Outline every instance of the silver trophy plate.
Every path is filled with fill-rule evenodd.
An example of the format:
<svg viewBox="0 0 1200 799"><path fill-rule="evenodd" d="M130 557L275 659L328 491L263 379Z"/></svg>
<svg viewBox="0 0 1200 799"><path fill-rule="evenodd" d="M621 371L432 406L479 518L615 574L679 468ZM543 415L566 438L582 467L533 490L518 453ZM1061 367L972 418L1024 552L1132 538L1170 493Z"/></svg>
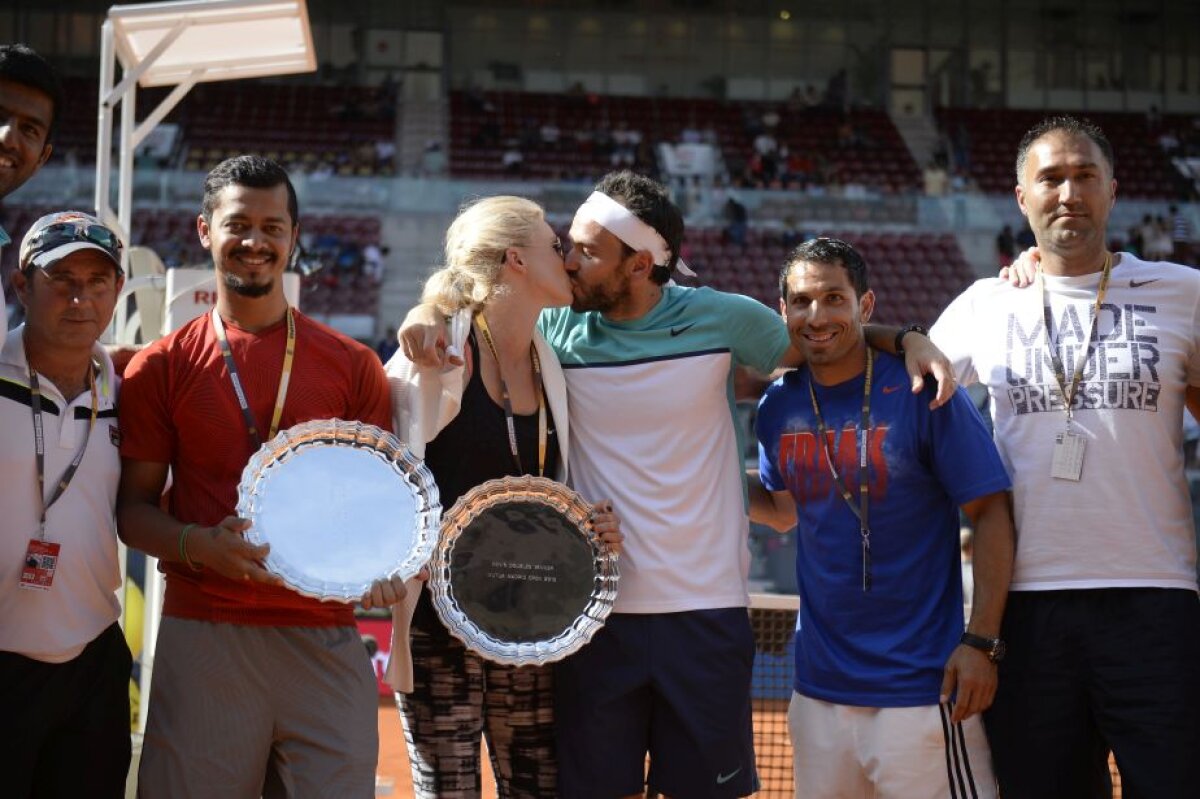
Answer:
<svg viewBox="0 0 1200 799"><path fill-rule="evenodd" d="M561 659L581 648L605 622L616 596L618 573L616 558L595 536L588 523L593 510L576 492L550 479L527 476L502 478L484 483L463 495L443 518L440 540L430 562L430 586L435 609L448 630L468 648L491 661L515 665L540 665Z"/></svg>
<svg viewBox="0 0 1200 799"><path fill-rule="evenodd" d="M377 579L413 577L427 562L435 546L441 511L438 491L430 470L393 435L372 425L335 419L306 422L282 431L261 447L244 468L239 488L238 515L252 522L244 537L252 543L271 545L263 566L299 593L327 601L357 601Z"/></svg>

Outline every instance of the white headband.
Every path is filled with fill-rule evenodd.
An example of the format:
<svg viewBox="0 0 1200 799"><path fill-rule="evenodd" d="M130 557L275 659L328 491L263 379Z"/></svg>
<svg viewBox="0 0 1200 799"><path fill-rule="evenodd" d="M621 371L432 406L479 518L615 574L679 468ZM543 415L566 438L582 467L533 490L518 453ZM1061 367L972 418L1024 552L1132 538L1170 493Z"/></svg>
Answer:
<svg viewBox="0 0 1200 799"><path fill-rule="evenodd" d="M626 207L602 192L593 192L576 212L576 218L595 222L606 229L636 251L647 250L653 255L655 265L666 266L669 262L672 253L662 236L653 228L632 214ZM676 269L682 274L689 277L696 277L695 273L681 258L676 261Z"/></svg>

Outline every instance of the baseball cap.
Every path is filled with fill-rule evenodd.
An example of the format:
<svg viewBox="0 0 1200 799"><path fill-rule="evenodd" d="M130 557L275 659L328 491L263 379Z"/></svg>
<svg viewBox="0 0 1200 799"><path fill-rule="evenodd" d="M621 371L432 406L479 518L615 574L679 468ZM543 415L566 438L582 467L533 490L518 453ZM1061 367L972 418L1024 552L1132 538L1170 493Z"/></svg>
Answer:
<svg viewBox="0 0 1200 799"><path fill-rule="evenodd" d="M72 253L86 249L94 249L108 256L119 273L123 272L121 265L122 244L118 236L95 217L79 211L63 211L46 215L35 221L21 243L19 264L22 270L33 267L45 270Z"/></svg>

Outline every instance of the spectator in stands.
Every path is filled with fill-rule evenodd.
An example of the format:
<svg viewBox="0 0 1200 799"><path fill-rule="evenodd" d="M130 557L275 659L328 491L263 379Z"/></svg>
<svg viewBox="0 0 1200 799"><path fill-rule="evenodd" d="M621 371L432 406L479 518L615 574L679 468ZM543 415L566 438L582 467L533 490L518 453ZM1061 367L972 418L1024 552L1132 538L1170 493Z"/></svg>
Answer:
<svg viewBox="0 0 1200 799"><path fill-rule="evenodd" d="M1029 224L1023 224L1016 236L1016 242L1019 251L1023 251L1036 245L1036 238Z"/></svg>
<svg viewBox="0 0 1200 799"><path fill-rule="evenodd" d="M281 282L298 235L296 195L285 171L273 162L253 155L226 159L208 174L197 232L216 270L217 307L139 352L129 364L120 397L122 474L118 500L119 531L124 542L160 559L168 575L139 781L142 796L372 795L377 752L377 683L355 626L352 603L320 602L291 591L260 564L270 547L251 545L242 537L250 522L235 515L237 488L245 463L277 430L315 419L359 420L388 429L391 425L388 389L382 365L372 350L312 320L288 305ZM399 579L377 581L361 599L364 606L389 606L405 594ZM160 504L169 471L173 480L168 512Z"/></svg>
<svg viewBox="0 0 1200 799"><path fill-rule="evenodd" d="M621 120L611 134L614 149L610 160L614 168L631 167L637 162L638 152L643 139L641 131L629 128L627 122Z"/></svg>
<svg viewBox="0 0 1200 799"><path fill-rule="evenodd" d="M521 175L524 171L524 156L521 150L514 144L504 151L501 157L501 164L505 172L514 175Z"/></svg>
<svg viewBox="0 0 1200 799"><path fill-rule="evenodd" d="M1171 230L1165 218L1160 215L1152 218L1148 214L1144 220L1142 231L1144 252L1144 256L1147 260L1156 261L1162 261L1170 258L1173 250L1173 242Z"/></svg>
<svg viewBox="0 0 1200 799"><path fill-rule="evenodd" d="M395 353L399 347L396 331L394 327L388 325L384 334L376 344L375 350L382 363L386 363Z"/></svg>
<svg viewBox="0 0 1200 799"><path fill-rule="evenodd" d="M45 164L51 154L63 99L62 87L57 75L41 56L23 44L0 44L0 154L12 164L0 172L0 201L19 188ZM3 289L4 276L0 274L0 346L8 329L8 308ZM12 242L9 234L0 227L0 248Z"/></svg>
<svg viewBox="0 0 1200 799"><path fill-rule="evenodd" d="M1019 536L1013 582L1001 632L1010 654L1001 664L997 697L985 719L1002 795L1027 799L1109 796L1108 751L1115 753L1125 795L1173 799L1195 796L1200 774L1200 683L1200 600L1197 595L1196 542L1182 455L1183 401L1200 393L1200 328L1195 299L1200 293L1200 272L1106 251L1107 221L1116 196L1112 148L1101 130L1087 120L1054 116L1035 125L1021 140L1016 157L1017 203L1037 236L1046 302L1028 298L1004 281L979 281L951 304L932 331L935 340L948 351L962 380L982 380L990 391L997 442L1014 483L1014 510ZM1119 318L1094 308L1124 309ZM1056 332L1049 343L1043 325Z"/></svg>
<svg viewBox="0 0 1200 799"><path fill-rule="evenodd" d="M803 233L799 229L797 219L792 215L788 215L783 222L783 228L780 241L783 248L790 251L803 241L805 237Z"/></svg>
<svg viewBox="0 0 1200 799"><path fill-rule="evenodd" d="M998 265L1004 267L1012 263L1016 254L1016 244L1014 234L1011 225L1005 224L996 239L996 250Z"/></svg>
<svg viewBox="0 0 1200 799"><path fill-rule="evenodd" d="M918 395L898 390L907 378L901 358L868 347L863 328L875 306L864 260L848 243L821 237L801 244L789 257L780 274L781 309L792 343L807 363L769 386L760 403L755 430L759 443L759 479L748 480L751 519L786 532L796 527L800 615L795 642L795 683L788 715L797 797L997 797L980 713L992 703L1003 646L997 643L1012 566L1014 534L1008 504L1009 481L990 434L966 392L959 389L944 408L931 412L932 385ZM964 633L959 508L976 525L975 601Z"/></svg>
<svg viewBox="0 0 1200 799"><path fill-rule="evenodd" d="M551 119L543 123L539 129L539 137L542 148L553 151L558 149L561 135L561 131L555 122Z"/></svg>
<svg viewBox="0 0 1200 799"><path fill-rule="evenodd" d="M1157 105L1152 104L1147 110L1145 114L1146 132L1152 134L1156 134L1161 125L1162 121L1161 114Z"/></svg>
<svg viewBox="0 0 1200 799"><path fill-rule="evenodd" d="M844 68L837 71L828 81L821 104L827 108L842 109L846 107L848 99L848 80L846 71Z"/></svg>
<svg viewBox="0 0 1200 799"><path fill-rule="evenodd" d="M727 242L745 247L748 224L748 212L744 204L735 196L730 194L726 200L723 212L726 223L725 235Z"/></svg>
<svg viewBox="0 0 1200 799"><path fill-rule="evenodd" d="M394 170L395 166L396 147L394 141L389 139L381 139L376 141L374 146L375 152L375 169L389 174Z"/></svg>
<svg viewBox="0 0 1200 799"><path fill-rule="evenodd" d="M1193 261L1192 247L1193 235L1191 223L1187 216L1179 211L1177 206L1171 205L1168 210L1171 228L1173 250L1170 256L1174 262L1194 266L1200 266Z"/></svg>
<svg viewBox="0 0 1200 799"><path fill-rule="evenodd" d="M562 244L538 205L522 198L501 196L482 199L463 210L446 233L445 266L427 280L422 298L459 321L466 340L453 343L464 350L465 364L449 371L419 367L400 352L387 363L396 432L424 460L436 479L443 505L450 508L465 492L490 479L527 474L566 480L571 428L562 368L535 326L539 311L571 302L571 284L564 269ZM403 717L415 795L422 798L480 796L480 736L493 760L499 796L560 797L555 759L554 665L523 667L494 663L465 648L446 628L417 580L409 582L412 599L394 611L392 652L407 653L411 639L411 662L394 656L388 673ZM602 513L595 526L614 546L621 540L612 513ZM496 405L503 397L506 411L498 415Z"/></svg>
<svg viewBox="0 0 1200 799"><path fill-rule="evenodd" d="M768 107L762 115L761 120L764 131L773 136L780 123L781 119L780 115L777 109L773 107Z"/></svg>
<svg viewBox="0 0 1200 799"><path fill-rule="evenodd" d="M384 271L384 259L391 249L385 247L381 248L377 243L371 242L362 248L362 273L375 282L381 282Z"/></svg>
<svg viewBox="0 0 1200 799"><path fill-rule="evenodd" d="M927 196L936 197L945 196L948 190L949 180L946 170L935 161L931 161L925 168L923 172L923 179L924 191Z"/></svg>
<svg viewBox="0 0 1200 799"><path fill-rule="evenodd" d="M606 125L601 124L595 128L592 132L593 151L597 156L604 157L608 157L612 155L614 144L612 133Z"/></svg>
<svg viewBox="0 0 1200 799"><path fill-rule="evenodd" d="M754 138L753 145L754 151L763 158L773 158L777 152L779 146L777 141L771 133L765 131Z"/></svg>
<svg viewBox="0 0 1200 799"><path fill-rule="evenodd" d="M97 340L107 328L123 284L120 240L97 220L75 211L41 216L25 235L12 288L26 310L26 324L15 329L0 350L0 460L5 466L0 488L5 518L0 537L4 567L0 590L0 707L5 732L0 764L7 796L123 798L130 759L129 692L131 657L119 624L120 604L115 593L122 583L113 513L120 470L115 412L118 385L112 362ZM9 130L14 124L6 121L0 139L15 158L27 158L36 138L44 139L51 125L48 102L22 111L22 93L0 78L0 109L11 119L31 118L31 131ZM29 50L15 52L10 46L0 49L0 71L7 75L14 59L46 68Z"/></svg>
<svg viewBox="0 0 1200 799"><path fill-rule="evenodd" d="M422 176L435 176L444 174L448 165L445 152L442 148L441 143L435 140L430 140L426 145L422 154L420 172Z"/></svg>
<svg viewBox="0 0 1200 799"><path fill-rule="evenodd" d="M672 797L744 797L757 789L750 714L752 638L747 615L747 520L743 496L743 469L728 388L738 363L770 371L790 354L785 328L778 317L750 298L667 284L677 265L684 222L660 185L642 176L620 171L606 176L574 217L567 267L574 294L573 308L544 311L538 327L560 360L578 367L564 370L571 405L571 480L586 500L613 496L628 534L623 544L621 587L613 613L586 648L558 664L556 712L561 796L630 796L649 788ZM409 359L439 369L446 361L443 312L423 306L410 314L402 331L402 348ZM898 330L881 330L878 337L890 347ZM929 362L929 356L910 351L909 363ZM910 332L904 342L918 347L923 339ZM650 718L672 720L652 727Z"/></svg>

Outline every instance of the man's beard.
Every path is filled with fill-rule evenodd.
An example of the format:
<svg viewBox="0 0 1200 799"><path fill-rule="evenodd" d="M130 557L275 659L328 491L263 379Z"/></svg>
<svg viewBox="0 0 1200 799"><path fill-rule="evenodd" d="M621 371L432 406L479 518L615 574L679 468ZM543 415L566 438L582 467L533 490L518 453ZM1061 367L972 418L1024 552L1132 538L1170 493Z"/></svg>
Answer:
<svg viewBox="0 0 1200 799"><path fill-rule="evenodd" d="M579 286L584 293L580 296L573 291L572 310L576 312L594 311L602 314L606 314L628 303L631 298L631 281L628 274L616 274L612 280L603 285L597 285L585 288L572 281L574 286Z"/></svg>
<svg viewBox="0 0 1200 799"><path fill-rule="evenodd" d="M267 295L273 290L273 280L268 280L263 283L254 284L248 283L238 276L231 273L224 273L223 278L224 286L241 296L249 298L259 298Z"/></svg>

